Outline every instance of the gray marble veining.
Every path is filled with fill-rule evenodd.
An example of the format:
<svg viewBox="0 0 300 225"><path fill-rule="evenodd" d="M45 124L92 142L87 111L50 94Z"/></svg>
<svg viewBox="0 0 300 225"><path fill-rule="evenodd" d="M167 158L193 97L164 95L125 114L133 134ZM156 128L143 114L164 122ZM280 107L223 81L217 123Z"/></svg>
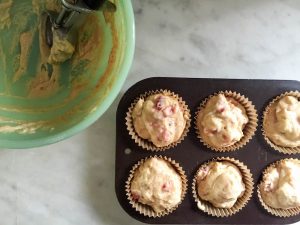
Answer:
<svg viewBox="0 0 300 225"><path fill-rule="evenodd" d="M65 141L42 148L26 150L0 150L0 225L77 225L87 224L91 225L140 224L126 214L119 205L114 193L115 119L116 108L122 94L134 83L144 78L152 76L173 76L235 78L286 79L300 79L300 2L296 0L277 1L273 0L153 0L133 0L136 19L136 51L133 65L127 80L119 96L105 114L92 126L85 131Z"/></svg>

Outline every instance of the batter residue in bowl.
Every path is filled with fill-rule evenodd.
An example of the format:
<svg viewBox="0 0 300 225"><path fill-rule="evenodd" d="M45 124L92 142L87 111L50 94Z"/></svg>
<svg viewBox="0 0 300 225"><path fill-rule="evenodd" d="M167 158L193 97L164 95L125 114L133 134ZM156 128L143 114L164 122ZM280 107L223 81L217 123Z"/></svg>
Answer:
<svg viewBox="0 0 300 225"><path fill-rule="evenodd" d="M106 91L100 95L98 101L92 100L99 93L102 84L109 79L111 69L116 59L115 55L117 44L114 25L112 21L114 17L109 18L104 12L87 16L78 29L79 33L75 32L74 45L75 52L72 57L62 64L53 64L49 59L50 51L41 34L41 14L47 9L54 11L59 10L58 0L26 0L22 1L0 0L0 102L0 133L6 133L31 134L40 129L47 130L59 129L67 124L73 123L92 111L108 92ZM82 107L87 101L89 105Z"/></svg>
<svg viewBox="0 0 300 225"><path fill-rule="evenodd" d="M102 45L99 43L102 32L97 21L98 21L97 15L91 15L83 24L80 28L80 33L73 32L77 37L73 38L78 42L72 44L66 39L61 37L54 31L54 43L51 51L46 44L43 35L41 24L41 18L42 13L45 9L54 11L58 11L60 8L57 0L52 0L42 1L32 0L32 12L27 11L28 5L21 10L21 6L17 8L18 12L18 16L19 23L14 24L14 30L23 32L17 32L9 31L13 33L12 40L18 40L17 44L13 42L9 51L5 51L4 41L0 42L0 46L4 51L1 50L1 57L6 58L2 61L7 61L8 55L16 55L13 66L14 70L12 71L13 75L9 74L6 80L13 83L20 82L26 83L27 90L23 90L23 96L35 98L54 96L60 89L62 85L62 79L61 74L67 70L72 70L63 75L70 78L70 74L77 74L82 72L87 64L93 61L94 54L101 52ZM10 12L13 5L12 1L0 1L0 11L5 15L0 18L0 30L7 28L13 22L9 12ZM14 90L8 89L9 95L14 95ZM71 58L71 60L63 65L55 65L62 63ZM19 89L15 92L21 92ZM75 71L78 69L82 71Z"/></svg>
<svg viewBox="0 0 300 225"><path fill-rule="evenodd" d="M2 29L6 27L9 27L11 23L10 14L10 9L13 3L12 0L7 0L9 1L5 1L1 3L0 4L0 29Z"/></svg>
<svg viewBox="0 0 300 225"><path fill-rule="evenodd" d="M14 73L13 81L15 82L20 79L20 78L28 68L28 62L30 50L32 46L33 38L33 33L29 31L27 32L21 33L20 38L20 45L21 49L19 63L19 67L15 74Z"/></svg>

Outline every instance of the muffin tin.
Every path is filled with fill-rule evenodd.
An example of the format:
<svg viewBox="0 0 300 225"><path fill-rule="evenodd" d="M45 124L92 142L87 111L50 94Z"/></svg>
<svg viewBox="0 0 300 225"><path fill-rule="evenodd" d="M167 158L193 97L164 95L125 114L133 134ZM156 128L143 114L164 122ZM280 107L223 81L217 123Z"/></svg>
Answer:
<svg viewBox="0 0 300 225"><path fill-rule="evenodd" d="M116 129L116 146L115 189L118 200L122 207L129 215L138 220L145 223L158 224L287 224L294 223L300 220L300 215L286 218L275 217L267 212L261 205L257 196L256 186L260 180L263 170L270 164L278 160L291 157L300 159L300 154L288 155L280 153L267 144L262 135L261 126L263 110L273 98L287 91L296 90L300 90L300 82L296 81L270 80L254 80L220 79L178 78L153 77L143 80L137 83L128 90L124 95L119 104L117 112ZM259 120L257 130L254 136L247 145L238 150L231 152L216 152L209 149L202 144L197 137L193 126L192 125L187 136L182 142L173 148L159 152L153 152L145 150L138 146L131 138L126 128L125 117L129 107L136 97L143 93L159 89L167 89L172 91L179 95L188 105L193 118L198 107L203 100L210 95L220 91L230 90L235 91L244 95L255 105L258 115ZM132 166L140 160L149 156L158 154L172 158L182 166L186 173L188 180L188 189L187 194L177 210L168 215L158 218L152 218L141 215L131 206L126 196L125 187ZM229 217L221 218L210 216L199 210L196 205L192 191L192 180L200 164L217 157L230 157L238 159L248 167L253 175L255 188L251 198L247 205L239 212Z"/></svg>

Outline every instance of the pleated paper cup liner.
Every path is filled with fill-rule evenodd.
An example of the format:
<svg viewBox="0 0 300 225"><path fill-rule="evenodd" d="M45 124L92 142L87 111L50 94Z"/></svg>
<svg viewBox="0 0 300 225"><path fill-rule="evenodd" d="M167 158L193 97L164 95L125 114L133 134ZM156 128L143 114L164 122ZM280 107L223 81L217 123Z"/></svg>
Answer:
<svg viewBox="0 0 300 225"><path fill-rule="evenodd" d="M193 196L198 208L209 215L216 217L228 217L233 215L240 211L242 208L246 206L252 195L253 191L253 178L251 173L247 166L245 165L241 162L233 158L225 157L219 157L214 159L213 159L201 165L200 166L195 175L193 179L192 188ZM214 206L209 202L200 198L197 191L197 180L199 171L205 166L207 166L210 162L214 162L212 161L225 162L229 162L235 165L240 171L242 175L244 184L245 184L245 191L242 196L238 198L235 204L230 208L219 208Z"/></svg>
<svg viewBox="0 0 300 225"><path fill-rule="evenodd" d="M268 120L268 115L274 113L274 109L272 109L271 105L275 104L281 99L286 96L292 96L298 98L299 101L300 99L300 92L298 91L288 91L290 92L286 92L274 98L268 105L265 109L263 113L263 117L262 130L263 135L266 142L274 149L282 153L287 154L293 154L300 153L300 146L294 147L286 147L275 144L268 136L267 129L266 131L265 126L267 126Z"/></svg>
<svg viewBox="0 0 300 225"><path fill-rule="evenodd" d="M257 128L258 122L258 116L255 107L249 99L239 93L231 91L221 91L210 96L203 101L198 108L195 117L195 128L197 136L202 143L208 148L215 151L220 152L228 152L237 150L241 148L247 144L251 140L254 135ZM243 106L246 112L249 121L245 126L243 130L243 137L237 142L229 146L219 147L211 145L209 139L203 133L203 128L201 125L201 116L200 112L204 109L208 101L214 96L219 94L224 94L226 98L231 98Z"/></svg>
<svg viewBox="0 0 300 225"><path fill-rule="evenodd" d="M160 90L150 91L140 95L140 96L136 98L127 111L125 121L126 119L126 124L129 134L136 144L146 150L149 150L154 152L163 151L174 147L183 141L185 137L186 137L190 127L191 122L191 118L190 111L187 105L183 99L173 92L172 92L168 90L164 90ZM150 96L154 95L156 94L162 94L166 96L172 97L178 101L180 106L183 111L183 115L186 121L185 129L184 130L180 138L175 142L170 144L170 145L162 147L158 147L154 145L151 141L141 138L135 130L133 122L132 113L135 106L139 99L146 99Z"/></svg>
<svg viewBox="0 0 300 225"><path fill-rule="evenodd" d="M287 209L280 209L274 208L269 206L265 203L261 194L260 187L264 181L266 174L268 174L272 168L276 167L281 163L286 160L292 160L297 162L300 163L300 159L288 158L287 159L283 159L275 162L269 165L263 172L262 179L258 185L257 188L257 193L259 201L264 209L269 213L275 216L280 217L289 217L298 215L300 212L300 206L298 207Z"/></svg>
<svg viewBox="0 0 300 225"><path fill-rule="evenodd" d="M150 217L157 218L165 216L176 210L178 207L182 202L186 194L188 185L187 182L187 178L185 173L182 167L174 160L165 156L158 155L160 156L154 155L156 156L151 156L143 159L138 162L134 165L130 171L128 179L127 179L125 187L126 193L127 198L130 204L136 211L145 216ZM182 185L181 200L177 205L172 208L159 212L155 212L150 206L140 203L134 199L131 193L131 183L133 178L136 171L147 159L154 158L154 157L162 159L169 163L181 177Z"/></svg>

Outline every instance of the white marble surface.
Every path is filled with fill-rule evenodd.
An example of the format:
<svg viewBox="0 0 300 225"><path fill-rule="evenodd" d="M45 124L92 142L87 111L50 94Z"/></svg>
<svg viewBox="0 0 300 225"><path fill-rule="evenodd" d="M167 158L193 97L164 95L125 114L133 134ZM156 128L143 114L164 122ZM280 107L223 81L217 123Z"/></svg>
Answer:
<svg viewBox="0 0 300 225"><path fill-rule="evenodd" d="M239 78L300 79L300 1L244 0L195 0L191 1L181 0L157 0L153 1L133 0L136 17L136 53L133 66L121 94L136 82L150 76L174 76ZM74 137L60 143L36 149L24 150L0 150L0 225L79 225L120 224L127 225L140 223L133 220L122 210L117 201L114 192L115 120L115 114L120 95L105 114L90 128Z"/></svg>

